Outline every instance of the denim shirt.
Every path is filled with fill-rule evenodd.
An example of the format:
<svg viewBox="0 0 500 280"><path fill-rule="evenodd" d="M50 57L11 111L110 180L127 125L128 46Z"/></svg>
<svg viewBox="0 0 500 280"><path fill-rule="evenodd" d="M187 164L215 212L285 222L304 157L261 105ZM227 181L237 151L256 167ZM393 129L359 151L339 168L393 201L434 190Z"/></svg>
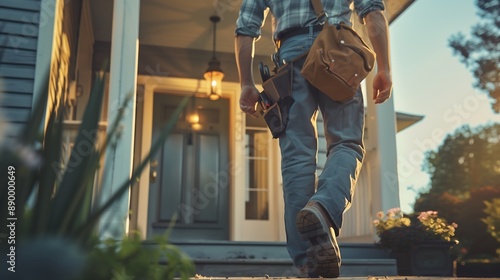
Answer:
<svg viewBox="0 0 500 280"><path fill-rule="evenodd" d="M239 16L236 22L236 35L244 35L256 38L260 37L263 24L267 13L267 7L273 15L273 35L274 39L278 39L280 32L287 29L304 27L321 24L318 21L310 0L243 0L240 9ZM369 12L377 10L385 10L383 0L322 0L324 9L328 15L328 20L329 24L337 24L341 22L351 25L352 23L351 18L352 14L351 5L354 1L354 7L359 16L360 21L364 24L364 18Z"/></svg>

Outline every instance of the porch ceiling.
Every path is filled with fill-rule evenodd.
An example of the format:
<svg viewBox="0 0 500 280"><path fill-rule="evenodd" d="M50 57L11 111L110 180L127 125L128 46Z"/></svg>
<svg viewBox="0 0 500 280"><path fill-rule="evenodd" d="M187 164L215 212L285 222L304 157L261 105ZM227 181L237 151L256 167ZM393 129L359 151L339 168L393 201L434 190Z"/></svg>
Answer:
<svg viewBox="0 0 500 280"><path fill-rule="evenodd" d="M234 53L234 29L240 5L242 0L205 0L201 1L171 0L141 0L140 23L139 35L141 44L178 48L185 48L208 51L212 51L212 24L209 20L209 16L217 14L221 17L221 21L217 25L217 52ZM90 0L90 4L95 40L109 42L111 37L113 1ZM269 55L274 49L271 37L271 31L270 16L267 21L262 31L262 37L258 43L257 55ZM397 18L414 0L386 0L386 13L390 22Z"/></svg>

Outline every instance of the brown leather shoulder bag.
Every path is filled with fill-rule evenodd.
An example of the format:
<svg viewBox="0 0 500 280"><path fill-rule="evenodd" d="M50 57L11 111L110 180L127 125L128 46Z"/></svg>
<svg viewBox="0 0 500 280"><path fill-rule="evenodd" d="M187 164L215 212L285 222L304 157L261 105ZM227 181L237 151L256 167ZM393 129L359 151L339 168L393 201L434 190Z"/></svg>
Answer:
<svg viewBox="0 0 500 280"><path fill-rule="evenodd" d="M375 54L357 33L354 29L342 23L335 25L329 25L326 19L322 31L318 35L308 53L307 57L301 70L301 74L314 86L333 100L338 101L345 101L353 97L362 81L373 68L375 60ZM319 20L326 15L320 0L311 0Z"/></svg>

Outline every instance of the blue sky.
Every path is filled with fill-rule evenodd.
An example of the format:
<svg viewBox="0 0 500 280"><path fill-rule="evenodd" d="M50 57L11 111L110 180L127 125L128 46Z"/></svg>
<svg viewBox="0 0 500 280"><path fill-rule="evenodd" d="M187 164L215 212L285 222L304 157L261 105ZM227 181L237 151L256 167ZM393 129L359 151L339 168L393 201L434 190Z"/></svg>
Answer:
<svg viewBox="0 0 500 280"><path fill-rule="evenodd" d="M390 26L392 65L395 109L399 112L425 116L423 120L411 127L397 134L398 166L401 206L404 212L411 212L417 191L425 189L430 182L429 175L421 170L425 151L438 148L446 135L451 133L464 124L468 124L474 127L492 122L500 123L500 115L493 113L486 95L473 88L473 76L459 60L459 56L454 56L452 50L447 43L451 35L461 32L468 37L472 26L478 21L477 10L473 0L417 0Z"/></svg>

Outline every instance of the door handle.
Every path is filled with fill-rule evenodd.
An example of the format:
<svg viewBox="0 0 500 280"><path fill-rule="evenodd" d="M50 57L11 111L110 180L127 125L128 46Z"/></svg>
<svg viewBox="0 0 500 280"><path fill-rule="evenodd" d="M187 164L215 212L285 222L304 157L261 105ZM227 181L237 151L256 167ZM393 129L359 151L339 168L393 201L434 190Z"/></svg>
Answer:
<svg viewBox="0 0 500 280"><path fill-rule="evenodd" d="M157 176L158 175L156 170L154 170L150 172L150 183L155 183Z"/></svg>
<svg viewBox="0 0 500 280"><path fill-rule="evenodd" d="M150 183L155 183L158 175L157 171L153 168L156 168L158 165L158 161L156 160L154 160L150 162L150 166L152 169L150 173Z"/></svg>

